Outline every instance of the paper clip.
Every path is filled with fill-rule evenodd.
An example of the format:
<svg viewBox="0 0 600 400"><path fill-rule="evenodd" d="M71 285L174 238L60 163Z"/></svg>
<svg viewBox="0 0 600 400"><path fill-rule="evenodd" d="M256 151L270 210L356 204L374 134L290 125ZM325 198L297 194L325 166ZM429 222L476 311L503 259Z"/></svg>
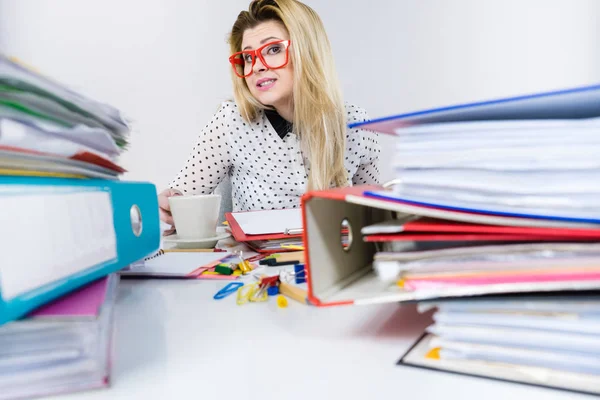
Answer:
<svg viewBox="0 0 600 400"><path fill-rule="evenodd" d="M244 285L242 282L231 282L214 295L213 298L216 300L222 299L237 291L238 291L238 289Z"/></svg>
<svg viewBox="0 0 600 400"><path fill-rule="evenodd" d="M236 303L239 305L245 304L249 302L260 302L268 300L268 296L266 288L261 287L259 283L253 283L240 287L238 290Z"/></svg>
<svg viewBox="0 0 600 400"><path fill-rule="evenodd" d="M237 297L236 302L238 305L242 305L247 303L251 300L249 300L250 295L254 292L258 284L254 283L255 284L248 284L238 288L237 293Z"/></svg>

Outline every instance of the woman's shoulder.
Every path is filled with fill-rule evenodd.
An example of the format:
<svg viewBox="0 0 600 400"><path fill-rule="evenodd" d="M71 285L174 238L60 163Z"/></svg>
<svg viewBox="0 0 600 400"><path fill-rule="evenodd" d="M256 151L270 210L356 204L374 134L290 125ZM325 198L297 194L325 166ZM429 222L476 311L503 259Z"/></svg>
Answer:
<svg viewBox="0 0 600 400"><path fill-rule="evenodd" d="M216 114L224 114L228 119L233 118L241 117L238 106L237 105L234 100L224 100L226 101L222 101L216 111Z"/></svg>
<svg viewBox="0 0 600 400"><path fill-rule="evenodd" d="M369 119L369 117L365 109L357 105L345 102L346 119L348 124L356 123L365 121Z"/></svg>

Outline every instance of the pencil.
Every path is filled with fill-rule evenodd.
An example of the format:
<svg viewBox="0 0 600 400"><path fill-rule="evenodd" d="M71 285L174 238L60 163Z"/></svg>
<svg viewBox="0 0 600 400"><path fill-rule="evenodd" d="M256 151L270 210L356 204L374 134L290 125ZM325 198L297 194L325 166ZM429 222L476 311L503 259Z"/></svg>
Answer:
<svg viewBox="0 0 600 400"><path fill-rule="evenodd" d="M280 293L297 301L304 304L309 304L307 298L307 291L284 282L279 283L279 289Z"/></svg>

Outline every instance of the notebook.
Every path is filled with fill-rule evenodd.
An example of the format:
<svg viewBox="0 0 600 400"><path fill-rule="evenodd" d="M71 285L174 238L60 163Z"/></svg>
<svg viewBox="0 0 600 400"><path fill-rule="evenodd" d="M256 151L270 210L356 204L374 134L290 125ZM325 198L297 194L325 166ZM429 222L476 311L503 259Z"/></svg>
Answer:
<svg viewBox="0 0 600 400"><path fill-rule="evenodd" d="M120 275L124 277L154 277L177 278L196 278L206 271L228 258L231 254L227 252L171 252L163 250L159 250L158 252L120 271Z"/></svg>

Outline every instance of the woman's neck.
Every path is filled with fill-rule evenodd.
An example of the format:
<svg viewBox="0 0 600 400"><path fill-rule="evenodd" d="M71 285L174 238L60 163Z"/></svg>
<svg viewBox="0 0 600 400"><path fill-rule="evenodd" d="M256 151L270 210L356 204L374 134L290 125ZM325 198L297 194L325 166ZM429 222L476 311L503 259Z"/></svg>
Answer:
<svg viewBox="0 0 600 400"><path fill-rule="evenodd" d="M291 123L293 123L294 111L293 106L292 104L289 104L285 105L280 105L274 106L278 114L287 121Z"/></svg>

